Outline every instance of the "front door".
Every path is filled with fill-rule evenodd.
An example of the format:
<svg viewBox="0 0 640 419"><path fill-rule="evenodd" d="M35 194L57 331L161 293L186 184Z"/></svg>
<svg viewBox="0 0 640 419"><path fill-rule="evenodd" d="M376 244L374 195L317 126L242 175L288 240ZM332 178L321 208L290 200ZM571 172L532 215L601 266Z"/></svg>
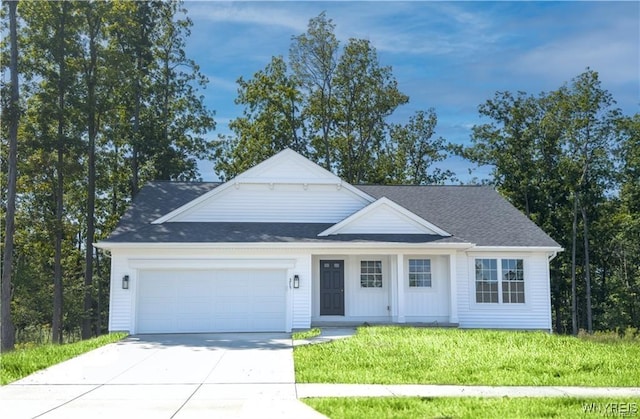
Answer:
<svg viewBox="0 0 640 419"><path fill-rule="evenodd" d="M344 260L320 260L320 315L344 315Z"/></svg>

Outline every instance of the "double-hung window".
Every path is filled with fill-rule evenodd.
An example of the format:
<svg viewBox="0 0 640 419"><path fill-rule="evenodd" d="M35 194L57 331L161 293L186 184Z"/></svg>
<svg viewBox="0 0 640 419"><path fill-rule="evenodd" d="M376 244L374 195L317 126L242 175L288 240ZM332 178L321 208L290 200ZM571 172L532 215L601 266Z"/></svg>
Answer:
<svg viewBox="0 0 640 419"><path fill-rule="evenodd" d="M429 288L432 286L431 259L409 259L409 287L414 288L421 288L425 287Z"/></svg>
<svg viewBox="0 0 640 419"><path fill-rule="evenodd" d="M475 281L476 303L501 303L505 304L514 303L525 303L524 268L522 259L501 259L479 258L475 260Z"/></svg>
<svg viewBox="0 0 640 419"><path fill-rule="evenodd" d="M497 259L476 259L475 264L475 269L476 277L475 281L476 289L476 303L498 303L498 284Z"/></svg>
<svg viewBox="0 0 640 419"><path fill-rule="evenodd" d="M376 261L366 261L362 260L361 263L361 272L360 276L362 288L382 288L382 262L378 260Z"/></svg>
<svg viewBox="0 0 640 419"><path fill-rule="evenodd" d="M501 259L502 271L502 303L524 303L524 278L523 259Z"/></svg>

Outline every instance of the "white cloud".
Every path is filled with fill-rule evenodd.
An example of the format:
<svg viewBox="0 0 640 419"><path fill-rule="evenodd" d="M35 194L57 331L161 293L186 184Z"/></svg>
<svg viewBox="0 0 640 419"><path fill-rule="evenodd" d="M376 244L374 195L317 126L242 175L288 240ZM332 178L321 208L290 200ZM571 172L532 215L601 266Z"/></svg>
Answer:
<svg viewBox="0 0 640 419"><path fill-rule="evenodd" d="M307 18L302 17L295 9L286 5L286 3L274 2L202 2L188 2L187 5L191 14L196 14L198 18L213 22L252 24L264 26L277 26L289 29L295 33L300 32L304 32L306 29Z"/></svg>
<svg viewBox="0 0 640 419"><path fill-rule="evenodd" d="M233 92L233 93L237 92L238 86L235 79L233 80L227 78L219 77L209 74L206 75L209 81L209 84L212 88L229 92Z"/></svg>
<svg viewBox="0 0 640 419"><path fill-rule="evenodd" d="M637 17L619 15L617 19L609 20L610 24L604 27L596 28L585 27L582 31L573 33L565 38L559 38L523 53L510 64L510 68L515 72L526 75L548 79L568 81L582 72L588 67L599 72L609 83L618 85L638 82L640 68L639 33L639 26Z"/></svg>
<svg viewBox="0 0 640 419"><path fill-rule="evenodd" d="M453 53L464 54L485 48L497 40L499 34L490 28L493 24L488 14L480 11L468 11L454 3L436 2L420 2L400 3L387 2L376 3L376 7L368 7L358 14L348 13L335 19L339 23L336 33L342 39L353 37L370 39L378 51L394 53L406 53L415 55L426 54L440 55Z"/></svg>

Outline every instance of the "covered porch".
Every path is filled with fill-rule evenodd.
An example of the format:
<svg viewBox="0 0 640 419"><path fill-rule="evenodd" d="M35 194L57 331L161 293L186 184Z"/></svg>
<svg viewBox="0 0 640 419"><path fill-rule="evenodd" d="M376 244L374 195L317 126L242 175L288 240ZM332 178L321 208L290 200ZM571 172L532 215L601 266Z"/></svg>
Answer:
<svg viewBox="0 0 640 419"><path fill-rule="evenodd" d="M348 326L365 324L408 324L428 326L458 326L457 292L457 250L423 249L409 249L405 252L395 252L367 249L345 253L314 254L311 259L312 287L311 326Z"/></svg>

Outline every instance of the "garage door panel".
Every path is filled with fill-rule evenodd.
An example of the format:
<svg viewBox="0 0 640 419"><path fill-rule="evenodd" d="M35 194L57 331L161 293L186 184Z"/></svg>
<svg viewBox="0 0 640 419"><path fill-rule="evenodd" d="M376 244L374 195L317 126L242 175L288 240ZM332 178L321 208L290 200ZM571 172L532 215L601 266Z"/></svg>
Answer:
<svg viewBox="0 0 640 419"><path fill-rule="evenodd" d="M149 271L139 271L139 282L137 292L137 328L139 333L185 332L280 331L286 330L286 272L282 270L252 271L227 270L209 271Z"/></svg>

